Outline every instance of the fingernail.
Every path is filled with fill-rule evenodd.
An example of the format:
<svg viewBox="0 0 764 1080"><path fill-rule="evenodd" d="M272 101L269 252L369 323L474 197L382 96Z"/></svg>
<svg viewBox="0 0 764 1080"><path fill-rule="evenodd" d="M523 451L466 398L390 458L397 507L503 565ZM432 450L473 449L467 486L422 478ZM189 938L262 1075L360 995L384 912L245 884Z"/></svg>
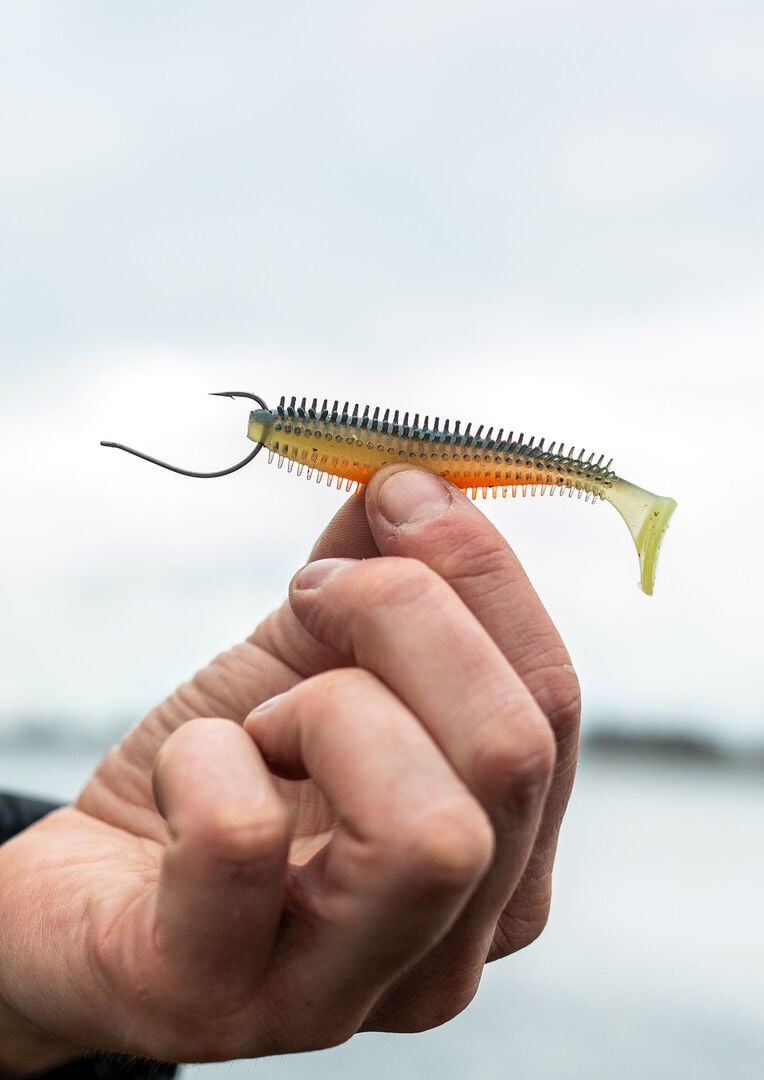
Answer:
<svg viewBox="0 0 764 1080"><path fill-rule="evenodd" d="M285 697L288 691L285 691L272 696L262 702L252 710L249 716L263 712L269 709Z"/></svg>
<svg viewBox="0 0 764 1080"><path fill-rule="evenodd" d="M294 582L294 588L302 590L308 590L317 588L339 572L357 564L358 560L335 558L319 560L309 563L297 576Z"/></svg>
<svg viewBox="0 0 764 1080"><path fill-rule="evenodd" d="M445 482L433 474L419 469L408 469L395 472L387 478L380 489L378 497L379 507L383 515L394 525L413 524L422 524L442 514L451 505L451 497Z"/></svg>

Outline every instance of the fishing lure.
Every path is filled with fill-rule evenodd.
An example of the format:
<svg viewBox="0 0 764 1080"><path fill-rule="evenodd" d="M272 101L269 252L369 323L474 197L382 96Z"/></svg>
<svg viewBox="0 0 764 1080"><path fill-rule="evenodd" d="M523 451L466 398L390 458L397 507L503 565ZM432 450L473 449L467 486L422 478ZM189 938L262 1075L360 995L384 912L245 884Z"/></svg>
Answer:
<svg viewBox="0 0 764 1080"><path fill-rule="evenodd" d="M523 496L557 492L595 502L600 498L612 504L627 524L639 555L641 589L652 595L659 546L677 502L671 498L655 495L617 476L611 469L612 462L570 449L520 434L485 431L483 424L473 432L471 424L441 422L414 414L366 409L333 403L282 398L277 408L271 410L261 398L248 392L224 392L214 396L252 399L258 407L250 412L247 436L256 444L254 449L238 464L209 474L181 469L122 444L103 441L101 445L117 448L183 475L207 478L225 476L245 466L266 446L270 461L277 457L278 466L331 484L334 477L337 488L360 489L381 466L394 463L407 463L431 470L474 497L521 492Z"/></svg>

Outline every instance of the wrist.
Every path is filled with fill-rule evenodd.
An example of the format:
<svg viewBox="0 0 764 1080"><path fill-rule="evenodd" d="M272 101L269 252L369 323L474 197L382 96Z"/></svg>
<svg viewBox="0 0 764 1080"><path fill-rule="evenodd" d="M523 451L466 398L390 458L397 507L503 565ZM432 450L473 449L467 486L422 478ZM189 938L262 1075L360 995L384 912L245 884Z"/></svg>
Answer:
<svg viewBox="0 0 764 1080"><path fill-rule="evenodd" d="M65 1064L83 1055L83 1050L28 1022L0 998L0 1080L13 1080L34 1076Z"/></svg>
<svg viewBox="0 0 764 1080"><path fill-rule="evenodd" d="M13 897L13 889L7 887L7 883L17 882L22 876L17 865L8 857L17 840L0 843L0 881L3 886L0 907L0 1080L30 1077L60 1066L82 1055L82 1049L29 1019L29 1014L18 1009L11 987L18 983L28 985L19 953L19 944L26 939L23 920L20 930L14 915L24 901Z"/></svg>

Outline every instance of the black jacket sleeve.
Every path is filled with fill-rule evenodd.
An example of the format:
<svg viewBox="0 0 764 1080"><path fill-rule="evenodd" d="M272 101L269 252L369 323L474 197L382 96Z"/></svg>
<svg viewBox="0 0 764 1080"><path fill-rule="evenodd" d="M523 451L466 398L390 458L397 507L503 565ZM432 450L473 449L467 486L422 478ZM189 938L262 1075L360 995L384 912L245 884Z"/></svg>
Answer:
<svg viewBox="0 0 764 1080"><path fill-rule="evenodd" d="M57 807L57 804L33 798L12 794L0 793L0 843L4 842Z"/></svg>
<svg viewBox="0 0 764 1080"><path fill-rule="evenodd" d="M171 1080L175 1075L177 1067L173 1064L113 1054L100 1054L68 1063L51 1071L31 1077L26 1080ZM33 798L12 794L0 793L0 843L4 842L57 807L57 804ZM4 1079L0 1070L0 1080Z"/></svg>
<svg viewBox="0 0 764 1080"><path fill-rule="evenodd" d="M117 1055L103 1054L70 1062L51 1071L26 1077L25 1080L171 1080L175 1075L177 1066L166 1063ZM0 1072L0 1080L4 1079Z"/></svg>

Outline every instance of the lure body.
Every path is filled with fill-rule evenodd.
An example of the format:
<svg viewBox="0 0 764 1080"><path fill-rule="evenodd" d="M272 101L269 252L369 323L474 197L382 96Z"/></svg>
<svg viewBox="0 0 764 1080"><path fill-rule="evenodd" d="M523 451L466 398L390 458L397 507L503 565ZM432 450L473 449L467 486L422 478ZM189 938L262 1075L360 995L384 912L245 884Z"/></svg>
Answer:
<svg viewBox="0 0 764 1080"><path fill-rule="evenodd" d="M404 463L426 468L476 497L480 494L538 494L559 492L611 503L625 520L637 548L640 562L640 585L645 593L652 594L659 545L676 504L673 499L657 496L618 477L603 460L559 448L509 433L478 430L445 421L442 427L437 417L431 428L428 416L421 425L417 413L410 422L408 414L375 411L333 407L294 398L287 405L283 397L277 409L258 408L249 413L248 438L268 449L270 461L277 456L279 465L321 480L325 475L329 484L336 478L337 487L366 484L377 470L387 464Z"/></svg>

